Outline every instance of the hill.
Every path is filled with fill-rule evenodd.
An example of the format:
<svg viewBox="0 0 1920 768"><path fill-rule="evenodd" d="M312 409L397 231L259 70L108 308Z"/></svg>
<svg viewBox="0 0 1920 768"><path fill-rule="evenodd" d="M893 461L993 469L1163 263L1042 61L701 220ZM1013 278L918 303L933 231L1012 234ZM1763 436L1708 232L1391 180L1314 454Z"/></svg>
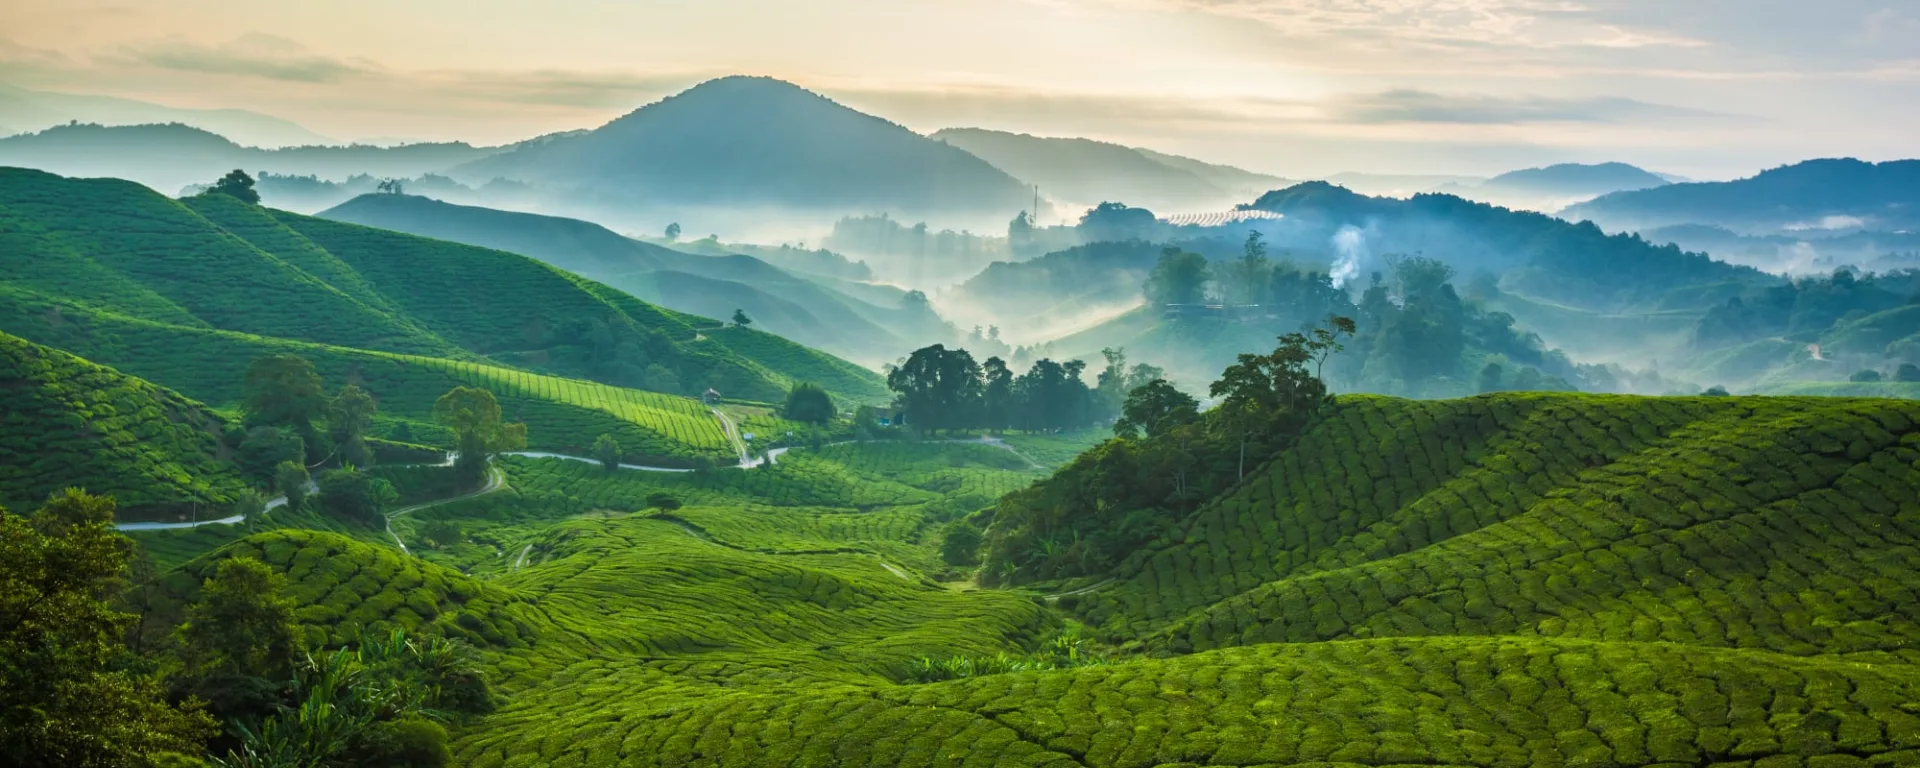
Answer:
<svg viewBox="0 0 1920 768"><path fill-rule="evenodd" d="M1480 189L1570 197L1594 197L1612 192L1636 190L1664 186L1669 183L1665 178L1626 163L1611 162L1598 164L1561 164L1509 172L1493 177L1480 185Z"/></svg>
<svg viewBox="0 0 1920 768"><path fill-rule="evenodd" d="M1770 272L1795 276L1829 274L1837 268L1850 267L1876 272L1886 272L1920 266L1920 233L1859 231L1841 234L1814 232L1748 236L1719 226L1692 224L1682 224L1640 231L1649 242L1663 243L1671 242L1688 251L1707 253L1717 259Z"/></svg>
<svg viewBox="0 0 1920 768"><path fill-rule="evenodd" d="M1669 643L1800 656L1878 654L1912 663L1920 616L1906 606L1887 564L1914 552L1914 518L1901 499L1920 483L1914 440L1920 437L1920 405L1905 401L1738 398L1647 399L1583 395L1507 395L1435 403L1347 396L1259 472L1175 520L1160 540L1113 567L1114 585L1085 598L1084 616L1113 634L1179 650L1275 642L1312 642L1389 637L1498 636ZM994 524L995 556L1038 576L1075 560L1071 551L1046 560L1023 554L1032 538L1075 522L1016 502L1004 503ZM1071 483L1092 464L1084 459L1050 482ZM1798 594L1792 605L1768 601L1765 595Z"/></svg>
<svg viewBox="0 0 1920 768"><path fill-rule="evenodd" d="M1244 208L1282 214L1287 218L1267 228L1270 245L1331 264L1344 259L1360 273L1381 268L1384 254L1419 254L1444 261L1463 275L1485 270L1499 276L1502 289L1585 309L1611 312L1637 306L1659 306L1672 295L1696 287L1721 283L1769 282L1773 279L1749 268L1733 266L1671 246L1657 246L1632 235L1609 235L1590 223L1575 224L1538 213L1515 211L1444 194L1420 194L1406 200L1364 196L1324 182L1311 182L1268 193Z"/></svg>
<svg viewBox="0 0 1920 768"><path fill-rule="evenodd" d="M730 77L709 81L582 134L558 137L464 165L454 175L481 178L503 177L581 191L610 204L673 207L715 206L865 213L877 209L918 216L989 215L1000 221L1029 203L1030 193L1020 182L966 152L926 138L880 118L862 114L793 85L768 78Z"/></svg>
<svg viewBox="0 0 1920 768"><path fill-rule="evenodd" d="M248 487L220 444L224 420L200 404L146 382L8 334L0 333L0 424L0 507L22 511L34 509L51 494L72 486L116 497L123 520L184 514L196 507L208 512L226 508Z"/></svg>
<svg viewBox="0 0 1920 768"><path fill-rule="evenodd" d="M1157 157L1120 145L1080 138L1052 138L974 128L948 128L932 134L929 138L955 146L1026 182L1039 185L1042 193L1071 207L1090 207L1104 201L1123 201L1133 205L1181 211L1201 211L1227 207L1251 190L1273 189L1278 179L1267 179L1263 185L1255 174L1164 155ZM1240 183L1224 185L1215 182L1236 177Z"/></svg>
<svg viewBox="0 0 1920 768"><path fill-rule="evenodd" d="M299 176L314 175L340 180L356 174L408 178L441 171L502 150L498 148L478 148L462 143L428 143L385 147L363 146L296 146L273 149L250 148L203 128L177 123L128 125L79 124L58 125L38 132L0 139L0 166L31 168L67 176L125 178L162 190L180 190L190 185L208 183L234 169Z"/></svg>
<svg viewBox="0 0 1920 768"><path fill-rule="evenodd" d="M698 256L625 237L596 224L578 220L457 205L415 196L368 194L321 213L320 217L519 253L606 284L645 301L674 310L709 317L728 318L736 308L745 310L757 326L806 346L816 347L850 359L872 362L890 360L920 344L935 341L894 335L938 325L938 317L907 318L898 305L885 308L830 288L824 281L807 279L746 255ZM868 374L866 396L877 394L877 377ZM884 324L871 320L868 315L889 316Z"/></svg>
<svg viewBox="0 0 1920 768"><path fill-rule="evenodd" d="M41 130L58 125L76 122L115 126L178 123L225 136L242 145L268 148L333 144L337 143L290 121L257 112L235 109L186 109L129 99L92 95L39 91L0 84L0 114L6 115L7 124L2 135Z"/></svg>
<svg viewBox="0 0 1920 768"><path fill-rule="evenodd" d="M1143 547L1104 566L1085 552L1101 530L1053 505L1025 505L1026 491L967 521L989 522L990 570L1026 584L1052 568L1044 592L932 582L942 471L1007 482L1022 475L978 443L797 449L771 471L696 476L604 472L578 463L513 458L503 467L515 491L432 511L474 540L438 548L415 539L415 556L326 533L256 533L191 563L163 581L177 602L223 557L256 557L287 575L308 637L338 642L360 627L409 627L467 638L503 699L498 711L450 725L456 763L487 766L528 760L557 765L1222 765L1901 765L1920 758L1920 660L1914 607L1920 406L1900 401L1739 398L1646 398L1511 394L1438 402L1343 396L1291 446L1184 509L1099 509L1149 527ZM1108 448L1076 461L1040 487L1083 486L1114 465ZM642 507L660 490L690 501L677 511Z"/></svg>
<svg viewBox="0 0 1920 768"><path fill-rule="evenodd" d="M610 288L519 255L247 205L227 195L200 195L177 202L126 181L69 179L21 169L0 169L0 213L10 224L0 235L10 246L0 255L15 290L168 325L214 329L356 349L495 364L678 394L697 394L710 387L746 399L779 400L793 381L776 363L751 360L701 335L699 328L720 324L667 311ZM849 399L872 398L877 385L869 374L863 382L850 366L842 381L821 384L865 387L838 392Z"/></svg>
<svg viewBox="0 0 1920 768"><path fill-rule="evenodd" d="M1613 229L1643 229L1683 224L1715 225L1746 234L1768 234L1804 229L1898 231L1920 227L1920 159L1874 163L1851 159L1820 159L1771 169L1749 178L1734 181L1685 183L1638 191L1614 193L1564 210L1564 217L1589 219Z"/></svg>

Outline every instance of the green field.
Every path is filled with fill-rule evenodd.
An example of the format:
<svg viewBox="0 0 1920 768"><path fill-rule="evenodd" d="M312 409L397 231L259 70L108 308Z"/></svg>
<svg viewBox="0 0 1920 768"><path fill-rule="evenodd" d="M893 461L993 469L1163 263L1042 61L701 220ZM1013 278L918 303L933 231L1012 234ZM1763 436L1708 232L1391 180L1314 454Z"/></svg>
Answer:
<svg viewBox="0 0 1920 768"><path fill-rule="evenodd" d="M546 459L507 459L508 491L417 512L395 526L417 559L371 538L286 530L255 533L185 567L203 573L212 559L253 552L290 573L312 638L338 637L351 625L429 627L478 642L507 704L454 733L457 764L482 766L553 765L1619 766L1696 765L1898 766L1920 764L1920 600L1920 406L1906 401L1799 398L1691 398L1512 394L1443 402L1345 396L1300 439L1087 592L1048 601L1022 590L943 584L938 545L947 524L1044 475L1007 448L972 442L871 443L792 449L770 468L673 475ZM1027 654L1082 622L1108 660L1085 668L978 675L939 683L912 683L919 660ZM457 525L468 540L438 549L417 536L433 520ZM1078 437L1009 438L1023 453L1049 455ZM660 493L685 506L654 508Z"/></svg>

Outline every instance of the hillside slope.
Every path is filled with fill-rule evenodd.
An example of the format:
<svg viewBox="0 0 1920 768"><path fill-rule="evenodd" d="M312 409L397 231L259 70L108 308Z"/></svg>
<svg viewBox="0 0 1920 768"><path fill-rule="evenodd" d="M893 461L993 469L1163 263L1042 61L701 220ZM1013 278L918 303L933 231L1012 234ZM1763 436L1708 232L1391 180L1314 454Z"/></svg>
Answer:
<svg viewBox="0 0 1920 768"><path fill-rule="evenodd" d="M371 351L475 361L676 394L697 394L710 387L737 398L778 401L796 379L780 371L780 361L804 356L812 350L790 350L771 362L757 361L703 337L694 323L710 328L720 324L664 310L614 289L520 255L252 206L225 195L201 195L175 201L127 181L70 179L22 169L0 169L0 244L0 266L10 271L9 287L167 325L208 328ZM862 401L879 397L878 377L847 374L837 383L841 396Z"/></svg>
<svg viewBox="0 0 1920 768"><path fill-rule="evenodd" d="M1104 201L1120 201L1157 210L1191 211L1210 210L1227 207L1239 196L1237 191L1220 186L1188 168L1177 167L1121 145L1080 138L1053 138L974 128L948 128L928 137L962 149L1023 181L1038 185L1047 197L1064 202L1069 206L1090 207Z"/></svg>
<svg viewBox="0 0 1920 768"><path fill-rule="evenodd" d="M219 438L225 421L200 404L149 383L5 333L0 333L0 424L0 506L22 512L37 507L47 496L70 486L116 497L123 520L165 516L198 508L208 513L228 506L247 486L234 465L227 461Z"/></svg>
<svg viewBox="0 0 1920 768"><path fill-rule="evenodd" d="M1920 404L1905 401L1754 398L1659 398L1513 394L1443 402L1343 396L1299 441L1231 490L1180 520L1157 545L1135 553L1114 571L1115 584L1085 598L1083 614L1115 637L1144 637L1149 646L1178 651L1263 643L1450 636L1497 636L1670 643L1798 655L1883 654L1910 664L1920 659L1920 609L1910 596L1920 583L1913 566L1920 553ZM1016 553L1047 528L1046 518L1016 515L997 523L1003 553ZM1073 482L1072 466L1056 482Z"/></svg>
<svg viewBox="0 0 1920 768"><path fill-rule="evenodd" d="M592 131L553 139L464 165L454 175L481 179L504 177L583 191L627 204L713 205L863 212L878 208L912 216L958 213L1012 216L1031 196L1020 182L970 154L928 139L880 118L862 114L793 85L769 78L729 77L708 82L628 114Z"/></svg>
<svg viewBox="0 0 1920 768"><path fill-rule="evenodd" d="M744 309L759 327L799 343L851 359L875 362L889 360L914 347L915 340L899 338L887 327L866 319L861 310L881 312L886 310L746 255L698 256L625 237L587 221L450 204L421 197L398 195L365 195L318 214L323 218L514 252L606 284L648 302L679 311L714 318L729 318L734 309Z"/></svg>
<svg viewBox="0 0 1920 768"><path fill-rule="evenodd" d="M1848 158L1813 160L1768 170L1749 178L1734 181L1685 183L1644 190L1611 194L1567 209L1562 216L1592 220L1612 229L1641 229L1686 224L1714 225L1749 234L1770 234L1788 230L1815 229L1898 231L1920 228L1920 164L1920 159L1873 163Z"/></svg>

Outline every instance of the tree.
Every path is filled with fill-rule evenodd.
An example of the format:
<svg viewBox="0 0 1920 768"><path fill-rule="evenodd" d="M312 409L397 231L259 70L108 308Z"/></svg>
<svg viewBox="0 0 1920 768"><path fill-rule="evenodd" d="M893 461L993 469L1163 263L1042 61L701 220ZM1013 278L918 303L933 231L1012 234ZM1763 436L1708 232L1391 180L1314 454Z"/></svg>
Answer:
<svg viewBox="0 0 1920 768"><path fill-rule="evenodd" d="M301 508L307 496L310 476L306 467L298 461L282 461L276 466L274 475L275 487L287 498L287 505L290 510L297 511Z"/></svg>
<svg viewBox="0 0 1920 768"><path fill-rule="evenodd" d="M372 428L372 419L377 407L371 395L357 385L349 383L329 402L328 415L330 434L335 443L337 454L342 462L363 467L371 466L374 462L374 457L365 440Z"/></svg>
<svg viewBox="0 0 1920 768"><path fill-rule="evenodd" d="M1206 286L1212 279L1212 272L1205 257L1196 253L1184 252L1177 248L1170 247L1163 250L1159 260L1146 281L1145 292L1149 302L1158 305L1188 305L1204 303Z"/></svg>
<svg viewBox="0 0 1920 768"><path fill-rule="evenodd" d="M941 429L965 428L975 423L983 392L980 366L965 349L948 350L942 345L936 344L914 351L904 363L891 369L887 378L889 388L898 394L898 404L906 416L907 423L923 434Z"/></svg>
<svg viewBox="0 0 1920 768"><path fill-rule="evenodd" d="M1265 355L1243 353L1210 388L1210 395L1222 399L1216 411L1239 441L1238 477L1244 477L1246 448L1250 442L1259 443L1274 435L1286 433L1303 422L1306 415L1324 403L1328 392L1320 374L1326 358L1344 348L1340 339L1352 336L1356 326L1350 318L1334 317L1324 326L1305 333L1291 333L1281 337L1275 351Z"/></svg>
<svg viewBox="0 0 1920 768"><path fill-rule="evenodd" d="M1260 303L1263 294L1268 293L1272 265L1266 254L1267 250L1260 231L1254 230L1249 232L1243 247L1243 256L1231 266L1234 285L1232 289L1236 303L1251 304Z"/></svg>
<svg viewBox="0 0 1920 768"><path fill-rule="evenodd" d="M304 647L294 620L294 601L282 595L286 578L255 558L233 557L221 561L212 576L205 580L197 600L187 608L187 622L177 631L191 680L185 691L206 701L211 713L225 720L270 709L277 704L283 682L291 675L295 660Z"/></svg>
<svg viewBox="0 0 1920 768"><path fill-rule="evenodd" d="M1149 438L1158 437L1179 426L1196 422L1199 418L1198 401L1163 379L1156 379L1130 392L1124 403L1121 417L1113 426L1114 433L1121 437L1134 438L1143 433Z"/></svg>
<svg viewBox="0 0 1920 768"><path fill-rule="evenodd" d="M325 414L329 403L320 378L309 361L294 355L272 355L255 359L249 366L244 377L242 407L248 425L266 425L290 427L300 431L304 440L312 430L312 422Z"/></svg>
<svg viewBox="0 0 1920 768"><path fill-rule="evenodd" d="M788 394L782 412L785 417L795 421L823 425L828 423L836 416L836 409L828 393L820 386L805 382L801 382L794 385Z"/></svg>
<svg viewBox="0 0 1920 768"><path fill-rule="evenodd" d="M255 180L241 169L235 169L218 180L209 188L208 193L228 195L249 204L256 204L260 203L260 197L255 188Z"/></svg>
<svg viewBox="0 0 1920 768"><path fill-rule="evenodd" d="M383 180L376 185L377 192L384 194L400 195L404 194L404 184L402 180L393 178Z"/></svg>
<svg viewBox="0 0 1920 768"><path fill-rule="evenodd" d="M610 434L601 434L594 442L592 448L593 455L608 473L612 473L618 468L621 456L621 448L617 440Z"/></svg>
<svg viewBox="0 0 1920 768"><path fill-rule="evenodd" d="M1002 359L996 356L988 358L982 366L983 380L983 390L980 426L996 431L1003 430L1011 425L1016 406L1014 390L1015 377Z"/></svg>
<svg viewBox="0 0 1920 768"><path fill-rule="evenodd" d="M1031 252L1034 239L1034 228L1028 212L1023 210L1013 219L1009 222L1007 230L1008 248L1010 254L1016 256L1024 255Z"/></svg>
<svg viewBox="0 0 1920 768"><path fill-rule="evenodd" d="M262 482L273 482L276 478L279 465L290 462L305 467L305 446L300 437L291 430L283 427L257 426L245 432L245 436L236 448L235 461L250 477Z"/></svg>
<svg viewBox="0 0 1920 768"><path fill-rule="evenodd" d="M977 553L983 541L983 536L980 530L964 521L957 521L949 526L942 540L940 552L943 561L950 565L965 566L977 564Z"/></svg>
<svg viewBox="0 0 1920 768"><path fill-rule="evenodd" d="M133 616L113 610L108 602L122 593L132 544L113 530L114 500L71 489L55 495L31 518L0 511L0 717L0 763L88 768L143 768L164 753L198 754L214 730L214 722L193 704L169 705L157 681L129 670L123 638Z"/></svg>
<svg viewBox="0 0 1920 768"><path fill-rule="evenodd" d="M745 327L752 325L752 320L746 315L742 309L736 308L732 315L732 321L736 326Z"/></svg>
<svg viewBox="0 0 1920 768"><path fill-rule="evenodd" d="M1863 369L1856 372L1849 377L1849 382L1862 383L1872 383L1882 381L1883 377L1879 371L1872 369Z"/></svg>
<svg viewBox="0 0 1920 768"><path fill-rule="evenodd" d="M646 498L647 507L668 511L672 511L681 507L682 503L678 497L665 491L656 491L649 494Z"/></svg>
<svg viewBox="0 0 1920 768"><path fill-rule="evenodd" d="M665 238L670 242L677 241L682 231L681 225L676 222L668 224L664 231Z"/></svg>
<svg viewBox="0 0 1920 768"><path fill-rule="evenodd" d="M493 454L523 448L526 443L525 424L504 424L498 402L489 390L461 386L449 391L437 400L433 410L435 421L453 430L456 435L458 456L455 470L476 483L484 474Z"/></svg>
<svg viewBox="0 0 1920 768"><path fill-rule="evenodd" d="M349 467L325 472L317 479L319 508L325 513L336 518L372 525L383 523L381 494L376 488L374 478L356 469Z"/></svg>
<svg viewBox="0 0 1920 768"><path fill-rule="evenodd" d="M1157 219L1151 211L1143 208L1133 208L1118 202L1102 202L1082 216L1077 226L1086 242L1116 242L1150 237L1157 223Z"/></svg>

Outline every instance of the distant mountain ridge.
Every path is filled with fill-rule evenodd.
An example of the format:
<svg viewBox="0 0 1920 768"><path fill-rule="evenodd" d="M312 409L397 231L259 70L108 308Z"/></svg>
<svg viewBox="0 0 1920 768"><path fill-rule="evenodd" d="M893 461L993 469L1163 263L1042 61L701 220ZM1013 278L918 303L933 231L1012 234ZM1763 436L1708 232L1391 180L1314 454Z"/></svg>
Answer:
<svg viewBox="0 0 1920 768"><path fill-rule="evenodd" d="M190 185L207 183L236 168L255 174L263 172L342 178L357 174L406 178L440 171L504 149L484 148L458 142L379 147L369 146L304 146L269 150L244 146L218 134L182 123L117 126L88 124L60 125L38 132L0 139L0 165L35 169L66 176L125 178L165 192L176 192Z"/></svg>
<svg viewBox="0 0 1920 768"><path fill-rule="evenodd" d="M0 84L0 136L43 129L73 122L115 126L178 123L221 135L241 145L271 148L293 146L337 144L335 140L312 131L294 122L269 115L242 109L197 109L172 107L143 101L104 96L39 91Z"/></svg>
<svg viewBox="0 0 1920 768"><path fill-rule="evenodd" d="M738 208L770 207L853 212L884 210L915 216L952 211L1010 217L1027 203L1030 192L1021 182L965 151L925 138L897 124L856 111L789 83L763 77L728 77L707 82L637 110L584 134L558 136L467 164L455 171L456 177L502 177L580 191L613 205L722 205Z"/></svg>
<svg viewBox="0 0 1920 768"><path fill-rule="evenodd" d="M1610 229L1641 229L1686 224L1714 225L1750 235L1807 229L1896 231L1920 229L1920 160L1901 160L1876 163L1845 158L1812 160L1768 170L1749 178L1725 182L1695 182L1609 195L1565 209L1561 215L1574 219L1590 219Z"/></svg>
<svg viewBox="0 0 1920 768"><path fill-rule="evenodd" d="M1038 185L1044 196L1071 204L1089 206L1109 200L1161 210L1209 210L1286 183L1282 179L1186 158L1083 138L1054 138L977 128L947 128L928 137L970 152L1021 180Z"/></svg>
<svg viewBox="0 0 1920 768"><path fill-rule="evenodd" d="M1484 189L1498 189L1566 195L1594 195L1664 186L1669 183L1665 178L1626 163L1609 162L1593 165L1570 163L1513 171L1491 178L1480 186Z"/></svg>

